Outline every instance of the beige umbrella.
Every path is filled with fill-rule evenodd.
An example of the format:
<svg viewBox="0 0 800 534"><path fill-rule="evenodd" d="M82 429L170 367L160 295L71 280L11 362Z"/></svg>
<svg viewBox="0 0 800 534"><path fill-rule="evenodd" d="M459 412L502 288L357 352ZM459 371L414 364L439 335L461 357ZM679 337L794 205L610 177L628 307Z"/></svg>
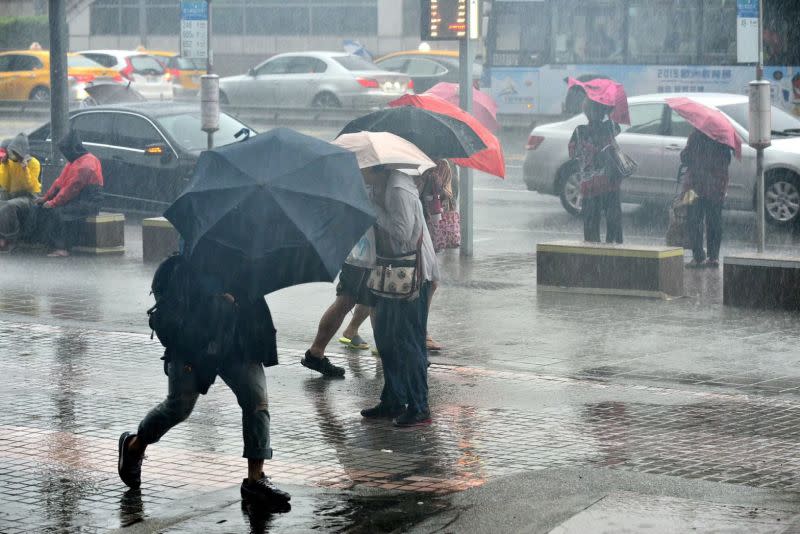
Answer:
<svg viewBox="0 0 800 534"><path fill-rule="evenodd" d="M409 174L420 174L437 165L414 144L396 135L385 132L371 132L364 131L356 133L342 134L332 143L355 153L359 168L365 168L380 165L384 165L400 169Z"/></svg>

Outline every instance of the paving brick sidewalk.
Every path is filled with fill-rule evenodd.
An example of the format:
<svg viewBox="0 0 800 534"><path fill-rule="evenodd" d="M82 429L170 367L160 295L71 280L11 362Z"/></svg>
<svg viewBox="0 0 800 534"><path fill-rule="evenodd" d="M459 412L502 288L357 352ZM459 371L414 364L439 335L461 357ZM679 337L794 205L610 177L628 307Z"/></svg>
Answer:
<svg viewBox="0 0 800 534"><path fill-rule="evenodd" d="M301 351L282 348L283 365L268 371L275 457L268 469L279 483L335 488L366 487L417 493L445 493L477 486L503 475L558 466L599 466L800 492L800 460L795 456L800 435L800 403L794 395L749 395L733 392L612 383L544 373L498 371L484 368L438 364L430 368L435 425L414 432L362 421L357 410L375 400L380 387L380 368L368 353L334 358L349 368L347 381L321 380L295 362ZM158 345L143 335L4 321L0 322L0 378L0 506L1 532L96 529L118 526L130 504L115 472L116 438L122 430L131 429L148 408L164 395L165 379L159 368ZM192 417L148 451L141 500L142 513L172 503L178 508L192 495L227 488L235 499L242 471L240 417L232 394L219 382L201 399Z"/></svg>

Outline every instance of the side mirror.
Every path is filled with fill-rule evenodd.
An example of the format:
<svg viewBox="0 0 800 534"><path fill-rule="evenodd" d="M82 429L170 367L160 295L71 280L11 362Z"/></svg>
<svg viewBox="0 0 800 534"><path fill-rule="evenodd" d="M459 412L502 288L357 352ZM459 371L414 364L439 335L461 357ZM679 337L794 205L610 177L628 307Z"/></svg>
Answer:
<svg viewBox="0 0 800 534"><path fill-rule="evenodd" d="M256 77L256 73L255 68L251 67L248 70L247 74L252 77Z"/></svg>

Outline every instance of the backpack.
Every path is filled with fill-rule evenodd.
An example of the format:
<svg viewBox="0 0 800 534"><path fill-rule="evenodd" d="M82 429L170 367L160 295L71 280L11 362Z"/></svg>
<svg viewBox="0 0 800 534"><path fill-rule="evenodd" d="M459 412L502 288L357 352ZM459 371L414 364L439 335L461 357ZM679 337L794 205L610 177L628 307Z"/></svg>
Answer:
<svg viewBox="0 0 800 534"><path fill-rule="evenodd" d="M225 299L205 294L202 290L200 279L186 258L179 254L174 254L163 261L155 271L151 285L151 290L156 302L147 312L149 325L152 331L151 338L154 333L165 348L184 354L198 356L209 353L213 343L219 344L221 336L229 337L232 322L230 318L232 305L226 305Z"/></svg>

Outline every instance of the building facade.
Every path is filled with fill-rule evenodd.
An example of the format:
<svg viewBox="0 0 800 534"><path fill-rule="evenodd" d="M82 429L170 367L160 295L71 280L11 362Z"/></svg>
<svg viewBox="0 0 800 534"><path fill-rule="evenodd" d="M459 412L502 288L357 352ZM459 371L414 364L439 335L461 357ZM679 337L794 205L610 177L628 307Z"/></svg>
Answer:
<svg viewBox="0 0 800 534"><path fill-rule="evenodd" d="M343 40L357 40L376 56L395 51L416 48L419 44L420 0L212 0L212 46L215 68L220 75L238 73L276 53L309 50L343 50ZM176 0L71 0L68 4L68 18L71 50L107 48L133 49L140 45L150 49L179 51L180 2Z"/></svg>

